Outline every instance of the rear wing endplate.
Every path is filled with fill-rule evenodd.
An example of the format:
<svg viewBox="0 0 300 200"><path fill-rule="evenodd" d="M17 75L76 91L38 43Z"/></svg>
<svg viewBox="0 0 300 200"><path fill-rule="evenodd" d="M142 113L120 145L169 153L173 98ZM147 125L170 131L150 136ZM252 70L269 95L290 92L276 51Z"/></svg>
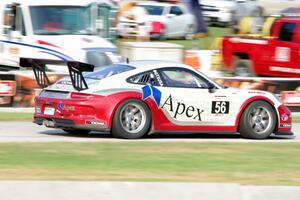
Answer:
<svg viewBox="0 0 300 200"><path fill-rule="evenodd" d="M38 84L41 88L44 88L52 84L49 79L46 72L46 66L47 64L52 65L67 65L72 84L74 88L75 89L79 91L83 90L88 89L88 86L83 76L82 72L91 72L94 70L94 66L89 64L84 63L75 61L66 61L54 60L42 59L24 58L20 58L20 66L23 67L28 68L32 68L34 72L35 77Z"/></svg>

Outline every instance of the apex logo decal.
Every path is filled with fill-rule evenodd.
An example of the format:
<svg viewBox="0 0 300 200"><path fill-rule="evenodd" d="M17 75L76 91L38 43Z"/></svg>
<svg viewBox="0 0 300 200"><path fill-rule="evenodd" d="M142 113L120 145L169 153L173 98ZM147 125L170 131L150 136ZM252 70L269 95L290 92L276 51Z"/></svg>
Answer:
<svg viewBox="0 0 300 200"><path fill-rule="evenodd" d="M185 103L179 102L173 107L173 100L171 95L169 95L169 96L166 100L161 107L162 108L172 113L174 113L172 117L176 119L177 117L181 115L185 115L187 118L191 118L198 121L202 121L201 116L201 115L204 111L204 110L197 108L193 106L187 106ZM176 109L173 109L174 108Z"/></svg>
<svg viewBox="0 0 300 200"><path fill-rule="evenodd" d="M149 98L152 97L153 99L156 103L158 107L160 106L161 98L161 94L160 90L159 90L153 86L151 85L147 85L142 88L142 100L144 101Z"/></svg>

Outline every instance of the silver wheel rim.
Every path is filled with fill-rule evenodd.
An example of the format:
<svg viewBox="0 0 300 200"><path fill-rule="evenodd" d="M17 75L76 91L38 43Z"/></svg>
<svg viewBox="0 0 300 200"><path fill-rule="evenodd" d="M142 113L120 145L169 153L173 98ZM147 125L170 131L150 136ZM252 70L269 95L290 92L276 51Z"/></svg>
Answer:
<svg viewBox="0 0 300 200"><path fill-rule="evenodd" d="M120 120L122 128L126 130L128 133L135 134L139 133L144 127L146 123L146 115L145 111L141 105L136 103L127 103L122 109L120 113Z"/></svg>
<svg viewBox="0 0 300 200"><path fill-rule="evenodd" d="M250 112L249 119L250 126L253 131L257 134L263 134L269 131L269 130L273 123L273 118L271 113L267 108L260 106L262 107L257 107L253 108Z"/></svg>

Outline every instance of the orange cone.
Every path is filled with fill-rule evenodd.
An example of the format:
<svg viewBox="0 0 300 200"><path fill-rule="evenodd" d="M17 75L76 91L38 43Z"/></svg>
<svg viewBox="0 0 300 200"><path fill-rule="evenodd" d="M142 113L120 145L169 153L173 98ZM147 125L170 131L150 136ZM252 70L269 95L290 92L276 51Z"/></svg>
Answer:
<svg viewBox="0 0 300 200"><path fill-rule="evenodd" d="M198 51L191 50L187 50L185 53L184 63L191 66L196 69L199 70L201 66L200 61L200 59L198 55Z"/></svg>

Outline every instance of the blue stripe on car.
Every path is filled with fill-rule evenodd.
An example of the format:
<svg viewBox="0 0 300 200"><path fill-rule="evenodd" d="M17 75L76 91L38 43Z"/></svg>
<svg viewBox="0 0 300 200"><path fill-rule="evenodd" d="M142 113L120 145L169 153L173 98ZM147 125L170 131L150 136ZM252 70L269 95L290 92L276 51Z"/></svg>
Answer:
<svg viewBox="0 0 300 200"><path fill-rule="evenodd" d="M12 41L0 40L0 42L12 44L23 46L25 46L39 49L47 51L49 51L49 54L54 55L56 55L56 57L60 56L61 58L65 58L62 60L75 60L70 57L60 52L47 48L35 45L26 44L24 43L14 42Z"/></svg>

